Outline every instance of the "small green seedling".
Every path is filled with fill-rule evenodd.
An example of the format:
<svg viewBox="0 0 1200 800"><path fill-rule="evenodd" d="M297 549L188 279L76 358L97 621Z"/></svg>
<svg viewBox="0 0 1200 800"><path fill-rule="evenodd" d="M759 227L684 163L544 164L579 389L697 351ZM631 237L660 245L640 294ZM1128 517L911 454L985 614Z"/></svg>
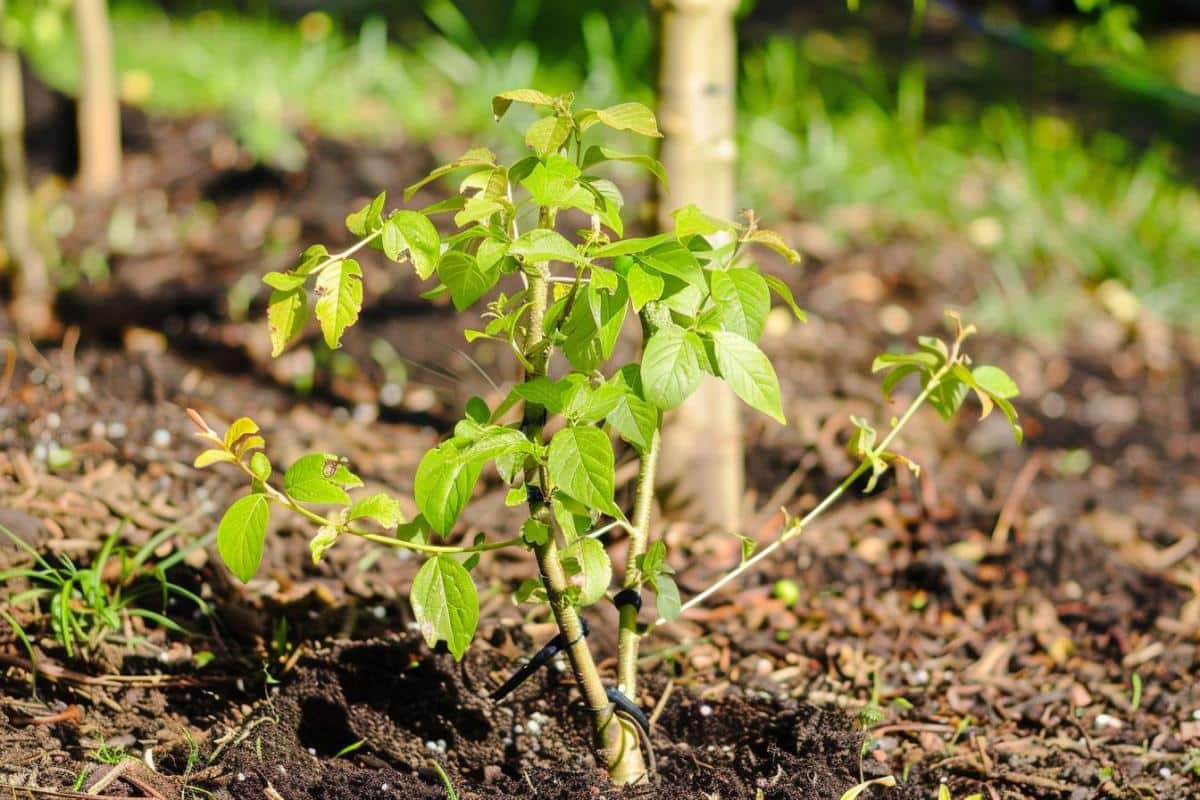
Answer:
<svg viewBox="0 0 1200 800"><path fill-rule="evenodd" d="M596 171L616 162L642 167L662 181L663 166L651 157L591 142L601 130L658 138L657 122L648 108L636 103L577 109L573 98L524 89L501 93L492 102L498 120L516 103L543 112L524 134L531 154L505 165L487 148L472 149L403 192L406 203L425 184L457 174L459 192L424 208L389 210L384 193L346 219L357 243L335 254L316 244L291 271L269 273L268 323L275 355L301 336L312 313L328 346L336 348L361 314L364 272L354 256L370 246L433 283L424 296L463 312L482 303L484 327L464 332L468 342L486 338L502 344L525 375L495 407L472 397L450 436L423 456L414 475L415 519L404 520L399 500L387 494L354 492L364 484L345 459L329 452L306 454L278 474L258 424L243 416L221 433L189 411L207 448L195 459L197 468L226 463L247 475L251 491L231 504L218 526L218 552L235 576L248 582L260 566L272 508L289 508L316 526L309 548L316 562L344 535L425 555L412 584L410 602L423 638L460 659L476 634L480 604L471 573L483 552L509 548L530 550L539 568L515 590L516 601L547 604L560 633L492 697L498 699L558 652L566 652L589 714L600 761L618 785L645 780L649 728L637 700L638 645L647 631L695 606L800 533L868 472L869 489L892 464L916 466L890 448L900 431L925 401L949 418L973 390L987 412L998 406L1020 432L1010 400L1018 389L998 367L971 367L962 345L973 329L952 318L953 339L922 338L917 353L879 356L886 395L906 376L917 376L921 389L883 436L860 418L850 446L860 465L813 510L788 522L780 538L760 549L746 538L740 565L684 603L663 541L652 534L650 517L663 414L681 404L708 374L724 380L750 406L783 425L784 405L773 364L758 346L774 296L802 321L805 317L784 281L759 269L750 256L765 246L794 263L799 257L776 233L761 228L752 213L742 223L714 218L689 205L675 212L673 229L651 237L624 238L621 190ZM505 538L460 539L458 521L487 468L509 487L507 502L528 508L525 522ZM619 609L618 686L606 688L589 649L581 609L607 600ZM641 460L631 515L615 501L615 437ZM643 336L640 359L611 365L618 337L632 315ZM613 589L615 569L601 537L614 530L629 536L618 590ZM655 599L654 623L638 621L643 598ZM558 222L569 215L587 224L562 233ZM431 219L448 217L445 236Z"/></svg>
<svg viewBox="0 0 1200 800"><path fill-rule="evenodd" d="M81 567L65 555L59 555L57 564L50 562L26 542L1 525L0 532L32 558L33 566L0 571L0 585L19 580L27 582L29 587L12 593L7 599L10 609L26 605L39 608L44 605L52 636L70 657L92 658L104 642L120 641L132 647L137 642L121 639L129 618L136 617L177 633L187 633L167 616L169 598L173 596L192 602L203 613L207 613L207 604L192 592L168 579L167 572L193 550L206 545L209 540L197 539L160 560L154 560L154 551L178 532L177 526L166 528L135 549L119 545L120 527L105 538L97 555L88 567ZM24 642L28 643L24 630L7 612L5 617ZM116 561L115 575L105 576L108 565ZM147 606L147 601L157 599L158 612Z"/></svg>

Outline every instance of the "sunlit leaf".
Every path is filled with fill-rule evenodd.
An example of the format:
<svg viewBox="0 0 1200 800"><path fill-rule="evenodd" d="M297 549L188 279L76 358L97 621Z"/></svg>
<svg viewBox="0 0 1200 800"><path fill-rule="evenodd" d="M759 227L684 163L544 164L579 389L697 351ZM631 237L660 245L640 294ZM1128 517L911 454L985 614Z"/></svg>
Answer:
<svg viewBox="0 0 1200 800"><path fill-rule="evenodd" d="M366 518L374 521L385 528L393 528L403 521L404 516L399 502L387 494L380 492L355 502L349 509L346 516L348 521Z"/></svg>
<svg viewBox="0 0 1200 800"><path fill-rule="evenodd" d="M271 357L278 357L289 344L301 335L308 319L308 298L302 287L286 291L275 289L270 295L267 314L269 334L272 346Z"/></svg>
<svg viewBox="0 0 1200 800"><path fill-rule="evenodd" d="M715 270L709 272L713 299L720 311L725 328L755 343L762 334L770 308L770 293L767 283L757 271L749 269L732 269L727 271Z"/></svg>
<svg viewBox="0 0 1200 800"><path fill-rule="evenodd" d="M667 184L667 177L664 166L656 159L647 155L628 153L597 145L592 145L586 149L581 167L586 170L600 163L612 161L629 163L643 168L651 172L665 188Z"/></svg>
<svg viewBox="0 0 1200 800"><path fill-rule="evenodd" d="M750 341L735 333L727 332L717 332L712 336L717 364L721 374L737 396L752 407L766 414L782 424L786 423L782 409L779 383L769 359Z"/></svg>
<svg viewBox="0 0 1200 800"><path fill-rule="evenodd" d="M468 501L481 471L483 462L462 460L456 447L450 442L446 442L426 453L419 464L414 480L414 496L418 507L425 519L434 530L443 535L449 532Z"/></svg>
<svg viewBox="0 0 1200 800"><path fill-rule="evenodd" d="M702 342L695 333L674 327L664 327L655 332L646 343L640 371L644 395L654 405L664 410L676 407L696 389L702 377L701 360L704 356Z"/></svg>
<svg viewBox="0 0 1200 800"><path fill-rule="evenodd" d="M614 501L614 456L611 441L601 429L583 426L562 428L552 437L549 448L547 464L551 482L558 488L585 505L615 516L621 515Z"/></svg>
<svg viewBox="0 0 1200 800"><path fill-rule="evenodd" d="M604 597L611 582L613 571L611 561L602 544L594 538L581 538L571 545L565 555L574 559L578 569L577 577L580 590L578 601L580 606L592 605Z"/></svg>
<svg viewBox="0 0 1200 800"><path fill-rule="evenodd" d="M572 130L572 124L570 119L556 115L544 117L534 122L527 128L525 136L525 143L540 157L556 152L563 146Z"/></svg>
<svg viewBox="0 0 1200 800"><path fill-rule="evenodd" d="M470 254L460 251L450 251L443 256L437 266L438 277L449 290L455 310L462 311L470 307L494 286L499 277L498 271L482 269L477 259Z"/></svg>
<svg viewBox="0 0 1200 800"><path fill-rule="evenodd" d="M555 98L537 90L531 89L516 89L498 93L492 100L493 114L497 122L501 119L514 102L522 103L538 107L553 107L555 103Z"/></svg>
<svg viewBox="0 0 1200 800"><path fill-rule="evenodd" d="M431 648L441 641L445 641L449 650L456 660L460 660L473 639L478 621L479 607L477 590L466 568L449 555L438 555L426 560L414 578L410 598L414 616L423 637Z"/></svg>
<svg viewBox="0 0 1200 800"><path fill-rule="evenodd" d="M315 290L317 297L315 311L326 343L331 349L340 347L342 335L346 329L357 321L363 300L362 270L354 259L344 259L330 264L317 276Z"/></svg>
<svg viewBox="0 0 1200 800"><path fill-rule="evenodd" d="M243 582L250 581L261 563L269 515L270 502L265 494L255 493L236 500L227 510L219 523L217 535L218 552L230 571Z"/></svg>

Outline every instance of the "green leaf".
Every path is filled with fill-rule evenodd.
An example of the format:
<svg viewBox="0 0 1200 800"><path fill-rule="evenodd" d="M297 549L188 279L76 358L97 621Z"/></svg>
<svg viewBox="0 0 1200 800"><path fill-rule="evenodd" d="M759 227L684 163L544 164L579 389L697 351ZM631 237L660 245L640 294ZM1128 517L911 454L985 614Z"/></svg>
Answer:
<svg viewBox="0 0 1200 800"><path fill-rule="evenodd" d="M876 372L901 365L908 365L928 375L937 370L944 361L934 354L927 352L918 352L909 354L887 353L877 356L873 361L871 371Z"/></svg>
<svg viewBox="0 0 1200 800"><path fill-rule="evenodd" d="M626 278L631 302L635 311L639 313L647 303L657 300L661 297L664 287L664 280L658 275L647 271L635 262L629 269Z"/></svg>
<svg viewBox="0 0 1200 800"><path fill-rule="evenodd" d="M568 548L566 561L573 560L571 567L578 568L569 570L577 575L580 592L577 603L581 606L590 606L604 597L612 580L613 571L611 561L602 544L594 538L580 538Z"/></svg>
<svg viewBox="0 0 1200 800"><path fill-rule="evenodd" d="M385 231L390 228L396 232L403 244L402 248L407 250L415 270L421 279L427 279L433 275L439 259L441 242L436 229L425 214L409 210L398 210L389 219Z"/></svg>
<svg viewBox="0 0 1200 800"><path fill-rule="evenodd" d="M588 373L611 356L625 319L628 305L628 296L623 283L613 293L601 291L590 285L583 288L569 318L563 326L563 352L575 369Z"/></svg>
<svg viewBox="0 0 1200 800"><path fill-rule="evenodd" d="M787 424L782 410L779 384L774 370L769 360L756 345L736 333L718 332L712 335L716 361L721 374L737 396L752 407L766 414L782 424Z"/></svg>
<svg viewBox="0 0 1200 800"><path fill-rule="evenodd" d="M494 215L504 211L508 206L507 201L490 198L481 195L477 195L468 199L463 209L455 215L454 220L455 226L464 227L475 222L487 221Z"/></svg>
<svg viewBox="0 0 1200 800"><path fill-rule="evenodd" d="M624 366L613 379L614 383L619 383L624 390L618 403L606 416L607 423L626 441L643 453L650 449L653 436L660 423L660 411L642 396L640 375L638 364Z"/></svg>
<svg viewBox="0 0 1200 800"><path fill-rule="evenodd" d="M643 266L660 274L674 276L705 293L709 290L704 276L704 272L694 254L677 242L669 242L634 256Z"/></svg>
<svg viewBox="0 0 1200 800"><path fill-rule="evenodd" d="M731 232L736 231L737 227L734 223L714 217L703 212L693 203L671 212L675 225L675 237L681 241L695 235L708 236L722 231Z"/></svg>
<svg viewBox="0 0 1200 800"><path fill-rule="evenodd" d="M877 438L877 431L868 421L852 414L850 418L855 430L847 443L847 450L858 459L873 453Z"/></svg>
<svg viewBox="0 0 1200 800"><path fill-rule="evenodd" d="M248 582L254 575L261 563L266 531L269 519L269 500L265 494L255 493L241 498L233 503L224 514L218 526L217 541L219 554L231 572L243 582Z"/></svg>
<svg viewBox="0 0 1200 800"><path fill-rule="evenodd" d="M882 395L885 400L890 400L892 393L897 385L906 377L915 373L921 372L921 369L912 364L902 364L892 368L883 379L881 382L881 387Z"/></svg>
<svg viewBox="0 0 1200 800"><path fill-rule="evenodd" d="M393 528L403 521L404 516L399 502L385 493L381 492L359 500L350 507L347 513L347 521L364 518L373 520L385 528Z"/></svg>
<svg viewBox="0 0 1200 800"><path fill-rule="evenodd" d="M309 545L310 552L313 564L319 564L325 553L335 544L339 534L338 528L331 525L324 525L319 527L317 534L310 540Z"/></svg>
<svg viewBox="0 0 1200 800"><path fill-rule="evenodd" d="M605 108L584 111L579 116L579 123L582 130L586 130L594 124L599 123L618 131L625 130L648 137L662 138L653 112L643 104L631 102L614 105Z"/></svg>
<svg viewBox="0 0 1200 800"><path fill-rule="evenodd" d="M504 115L514 102L527 104L537 107L554 107L556 98L534 89L516 89L503 92L494 96L492 100L492 109L495 120L499 122Z"/></svg>
<svg viewBox="0 0 1200 800"><path fill-rule="evenodd" d="M673 578L661 574L656 580L654 586L656 595L658 612L660 617L668 621L675 619L680 615L682 607L680 595L677 584Z"/></svg>
<svg viewBox="0 0 1200 800"><path fill-rule="evenodd" d="M674 570L667 564L666 559L667 552L665 543L660 540L656 540L650 544L645 553L637 557L635 562L637 567L642 574L643 579L653 584L660 576L674 574Z"/></svg>
<svg viewBox="0 0 1200 800"><path fill-rule="evenodd" d="M313 453L300 457L289 467L284 476L284 487L287 494L294 499L301 502L349 504L350 499L343 487L362 486L361 480L347 469L336 455L325 453Z"/></svg>
<svg viewBox="0 0 1200 800"><path fill-rule="evenodd" d="M696 389L702 377L701 360L704 356L702 342L695 333L674 327L663 327L651 336L645 347L640 373L645 398L659 408L666 410L676 407Z"/></svg>
<svg viewBox="0 0 1200 800"><path fill-rule="evenodd" d="M480 424L485 424L491 419L491 411L483 397L473 396L467 402L465 408L466 417Z"/></svg>
<svg viewBox="0 0 1200 800"><path fill-rule="evenodd" d="M382 227L382 213L386 198L386 192L382 192L369 203L361 209L347 216L345 222L350 232L357 236L362 237L377 231Z"/></svg>
<svg viewBox="0 0 1200 800"><path fill-rule="evenodd" d="M981 365L973 370L971 374L978 386L994 398L1010 399L1019 395L1019 388L1010 376L998 367L987 365Z"/></svg>
<svg viewBox="0 0 1200 800"><path fill-rule="evenodd" d="M767 274L762 274L763 278L769 286L791 310L797 319L803 322L807 322L807 314L798 305L789 286L782 280L775 276Z"/></svg>
<svg viewBox="0 0 1200 800"><path fill-rule="evenodd" d="M621 152L613 149L592 144L585 152L582 164L582 168L586 170L599 163L613 161L629 163L643 168L652 173L663 186L667 187L667 176L664 168L660 161L647 155Z"/></svg>
<svg viewBox="0 0 1200 800"><path fill-rule="evenodd" d="M263 283L272 288L284 292L288 292L304 285L307 279L307 275L292 273L285 273L273 271L265 274L262 279Z"/></svg>
<svg viewBox="0 0 1200 800"><path fill-rule="evenodd" d="M274 290L270 296L267 313L269 334L272 345L271 357L278 357L292 341L299 337L307 323L308 315L307 295L302 287L288 291Z"/></svg>
<svg viewBox="0 0 1200 800"><path fill-rule="evenodd" d="M326 247L319 244L308 247L303 253L300 262L291 272L297 275L307 276L330 256Z"/></svg>
<svg viewBox="0 0 1200 800"><path fill-rule="evenodd" d="M750 269L732 269L728 271L716 270L709 272L713 300L719 309L726 329L740 335L753 343L762 335L770 308L770 293L767 283L757 271Z"/></svg>
<svg viewBox="0 0 1200 800"><path fill-rule="evenodd" d="M437 555L425 561L413 581L410 599L416 621L427 644L431 647L444 640L455 660L460 660L474 637L479 615L479 605L477 591L468 571L455 559L447 555Z"/></svg>
<svg viewBox="0 0 1200 800"><path fill-rule="evenodd" d="M509 485L517 484L522 479L526 463L528 459L524 452L513 451L500 456L495 459L495 467L502 480Z"/></svg>
<svg viewBox="0 0 1200 800"><path fill-rule="evenodd" d="M522 539L528 545L534 547L544 545L549 541L551 534L550 527L545 523L533 518L529 518L524 523L521 530Z"/></svg>
<svg viewBox="0 0 1200 800"><path fill-rule="evenodd" d="M1013 433L1016 443L1019 444L1023 441L1024 434L1022 426L1018 422L1018 415L1013 405L1009 400L996 396L992 397L997 407L1001 409L1008 421Z"/></svg>
<svg viewBox="0 0 1200 800"><path fill-rule="evenodd" d="M623 239L591 250L589 255L594 258L615 258L620 256L641 253L673 241L672 234L660 234L650 237L638 237Z"/></svg>
<svg viewBox="0 0 1200 800"><path fill-rule="evenodd" d="M462 180L459 186L459 193L467 195L476 193L481 197L492 200L507 200L508 196L509 184L508 178L509 174L508 168L504 166L497 166L482 169L470 174Z"/></svg>
<svg viewBox="0 0 1200 800"><path fill-rule="evenodd" d="M249 417L240 417L231 423L226 430L223 441L225 447L239 455L246 449L246 444L260 429L257 423Z"/></svg>
<svg viewBox="0 0 1200 800"><path fill-rule="evenodd" d="M891 788L896 786L896 777L889 775L882 777L864 781L852 787L842 794L839 800L856 800L869 788L873 786L878 786L886 788ZM853 1L857 4L857 0Z"/></svg>
<svg viewBox="0 0 1200 800"><path fill-rule="evenodd" d="M496 166L496 155L486 148L475 148L468 151L451 163L437 167L421 180L407 187L404 192L404 198L406 202L423 186L457 169L464 167ZM425 213L436 213L426 208Z"/></svg>
<svg viewBox="0 0 1200 800"><path fill-rule="evenodd" d="M363 300L362 270L354 259L345 259L329 264L316 278L315 290L318 298L315 305L315 313L320 323L326 344L331 348L339 348L344 331L357 321Z"/></svg>
<svg viewBox="0 0 1200 800"><path fill-rule="evenodd" d="M502 456L519 454L530 455L535 453L534 445L522 431L504 426L490 425L485 428L477 439L465 447L460 447L457 458L464 461L482 464Z"/></svg>
<svg viewBox="0 0 1200 800"><path fill-rule="evenodd" d="M414 480L414 496L419 509L431 527L440 534L445 535L450 531L469 499L482 469L482 462L462 460L456 447L450 442L445 442L426 453L419 464Z"/></svg>
<svg viewBox="0 0 1200 800"><path fill-rule="evenodd" d="M949 359L949 350L947 344L942 340L935 337L927 336L918 336L918 344L921 350L935 356L938 367Z"/></svg>
<svg viewBox="0 0 1200 800"><path fill-rule="evenodd" d="M624 198L619 189L612 181L591 177L581 178L580 183L585 189L590 188L596 201L596 212L602 224L606 226L619 237L624 236L624 224L620 214L621 209L624 205Z"/></svg>
<svg viewBox="0 0 1200 800"><path fill-rule="evenodd" d="M577 376L582 379L566 394L562 412L572 424L592 424L602 419L614 409L623 397L625 390L624 386L617 382L608 382L592 389L584 376Z"/></svg>
<svg viewBox="0 0 1200 800"><path fill-rule="evenodd" d="M612 270L597 266L593 266L590 271L590 282L591 286L600 291L611 292L617 290L620 284L618 274Z"/></svg>
<svg viewBox="0 0 1200 800"><path fill-rule="evenodd" d="M544 229L534 229L527 232L514 241L509 249L509 254L522 261L534 263L549 261L561 261L585 266L590 262L564 237L555 231Z"/></svg>
<svg viewBox="0 0 1200 800"><path fill-rule="evenodd" d="M589 213L594 209L596 202L590 189L579 183L580 170L574 161L558 153L552 153L536 163L528 175L519 182L530 194L531 198L536 205L549 208L577 207Z"/></svg>
<svg viewBox="0 0 1200 800"><path fill-rule="evenodd" d="M779 234L773 231L757 229L745 235L744 240L765 246L784 256L789 263L798 263L801 259L799 253L787 245Z"/></svg>
<svg viewBox="0 0 1200 800"><path fill-rule="evenodd" d="M499 274L497 270L484 271L474 256L461 251L449 251L441 259L437 267L438 277L449 289L454 307L459 311L467 309L491 289L499 278Z"/></svg>
<svg viewBox="0 0 1200 800"><path fill-rule="evenodd" d="M956 414L969 392L969 386L961 380L952 376L945 376L933 390L929 397L929 402L943 419L949 420Z"/></svg>
<svg viewBox="0 0 1200 800"><path fill-rule="evenodd" d="M257 480L264 482L268 480L272 471L272 466L269 459L264 452L254 452L249 461L248 465L251 472Z"/></svg>
<svg viewBox="0 0 1200 800"><path fill-rule="evenodd" d="M530 380L515 386L513 391L521 398L527 402L542 406L551 414L562 413L565 395L572 388L567 381L555 381L543 376L538 376Z"/></svg>
<svg viewBox="0 0 1200 800"><path fill-rule="evenodd" d="M199 469L218 463L237 463L238 460L230 453L223 449L208 449L197 455L193 463L193 467Z"/></svg>
<svg viewBox="0 0 1200 800"><path fill-rule="evenodd" d="M534 122L526 129L525 142L539 157L544 157L559 150L566 141L572 130L572 124L571 119L555 115L542 118Z"/></svg>
<svg viewBox="0 0 1200 800"><path fill-rule="evenodd" d="M543 585L539 579L527 578L522 581L514 593L514 599L519 605L532 600L539 603L546 603L548 598Z"/></svg>
<svg viewBox="0 0 1200 800"><path fill-rule="evenodd" d="M585 505L617 517L622 516L614 501L614 456L611 443L607 435L599 429L591 427L566 427L557 432L551 440L548 453L548 468L550 479L554 486Z"/></svg>

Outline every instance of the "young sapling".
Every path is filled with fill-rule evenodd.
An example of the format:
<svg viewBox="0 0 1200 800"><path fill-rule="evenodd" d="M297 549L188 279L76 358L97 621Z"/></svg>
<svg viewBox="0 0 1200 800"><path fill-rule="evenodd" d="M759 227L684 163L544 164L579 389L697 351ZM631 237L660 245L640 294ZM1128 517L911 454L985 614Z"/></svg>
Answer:
<svg viewBox="0 0 1200 800"><path fill-rule="evenodd" d="M922 391L882 438L860 419L851 446L860 466L826 499L758 553L746 546L742 564L704 591L682 603L664 543L650 527L662 416L694 392L705 372L724 379L744 402L783 425L784 408L774 367L758 346L774 294L801 320L805 319L788 286L748 259L754 247L768 247L794 263L799 257L778 234L761 228L752 214L742 223L717 219L689 206L674 212L674 229L654 236L624 238L621 190L595 171L614 161L632 164L665 178L656 159L590 141L602 129L646 137L660 136L652 111L637 103L577 110L574 99L522 88L495 96L492 110L499 121L515 102L544 112L525 132L531 154L505 165L488 149L473 148L404 191L406 203L422 185L461 172L458 192L426 208L388 211L384 193L346 219L357 243L337 254L313 245L290 272L268 272L270 333L275 356L300 336L313 312L326 343L334 348L358 318L363 300L362 270L353 256L371 247L434 283L424 297L447 300L460 312L483 302L484 328L464 331L467 341L490 339L504 344L524 376L494 408L472 397L451 436L423 455L413 479L417 517L405 521L399 501L385 493L351 496L363 483L345 460L329 452L304 455L278 476L257 423L241 417L220 433L190 411L208 448L195 459L198 467L229 463L246 473L251 491L231 504L218 526L218 552L236 577L249 581L260 565L272 507L287 507L316 526L310 547L315 562L344 535L425 555L412 584L410 601L422 635L460 660L475 635L480 606L471 574L482 552L521 547L532 553L539 569L515 591L517 601L548 604L559 634L494 695L501 698L558 652L565 652L589 715L599 762L618 785L647 779L648 724L637 704L637 647L648 630L695 606L804 529L867 472L872 485L892 463L912 464L888 448L918 407L927 401L949 417L973 389L987 411L998 405L1017 429L1012 381L994 366L971 369L960 345L972 330L956 323L954 340L922 339L916 354L880 356L886 394L906 375L919 375ZM455 539L456 523L489 465L509 487L508 502L528 509L523 525L506 538ZM589 649L582 609L607 599L620 608L617 686L606 686ZM615 435L639 456L640 468L631 516L615 502ZM632 313L642 333L641 358L628 364L610 365L618 337ZM616 529L629 537L618 590L613 590L614 567L600 537ZM581 212L589 225L571 233L557 230L560 212ZM638 622L644 594L655 595L656 623ZM430 219L446 216L455 231L443 237Z"/></svg>

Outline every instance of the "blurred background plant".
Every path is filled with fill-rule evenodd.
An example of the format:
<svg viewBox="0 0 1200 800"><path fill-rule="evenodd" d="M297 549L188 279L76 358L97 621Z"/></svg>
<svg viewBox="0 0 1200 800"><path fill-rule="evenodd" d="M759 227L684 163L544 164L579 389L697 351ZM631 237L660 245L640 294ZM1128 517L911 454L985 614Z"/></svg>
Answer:
<svg viewBox="0 0 1200 800"><path fill-rule="evenodd" d="M984 323L1034 335L1060 335L1082 296L1093 298L1124 322L1146 308L1168 320L1199 330L1200 207L1191 142L1200 113L1200 13L1165 2L1132 4L1100 0L976 3L936 0L908 5L873 2L816 5L744 1L740 10L739 144L741 204L757 208L771 225L788 219L816 224L822 236L808 247L816 257L902 235L926 244L951 235L984 255L990 268L974 276ZM111 10L122 99L156 113L224 115L252 157L287 171L304 167L304 131L361 141L429 143L440 157L460 149L461 138L492 127L487 100L499 90L527 84L557 93L581 86L586 102L603 105L619 98L653 101L654 31L644 3L579 1L566 10L537 0L430 0L423 4L344 3L334 11L294 0L231 5L117 0ZM71 91L80 74L68 17L25 0L10 6L7 22L29 62L52 86Z"/></svg>

